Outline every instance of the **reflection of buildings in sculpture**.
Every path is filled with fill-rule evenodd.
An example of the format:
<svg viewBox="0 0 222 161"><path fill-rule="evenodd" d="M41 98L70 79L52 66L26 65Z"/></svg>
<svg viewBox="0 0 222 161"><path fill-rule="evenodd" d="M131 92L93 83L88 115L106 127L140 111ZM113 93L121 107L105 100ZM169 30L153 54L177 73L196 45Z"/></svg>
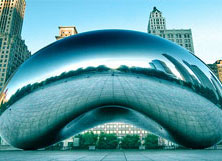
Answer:
<svg viewBox="0 0 222 161"><path fill-rule="evenodd" d="M180 45L187 49L193 53L194 53L194 49L192 37L192 33L191 29L169 29L171 30L166 29L166 23L165 19L162 15L162 11L161 13L155 6L150 14L148 26L148 33L154 34L167 39Z"/></svg>
<svg viewBox="0 0 222 161"><path fill-rule="evenodd" d="M221 90L219 86L217 84L219 83L215 80L213 79L215 79L211 73L211 77L212 76L210 81L208 78L202 71L198 66L189 64L188 62L184 61L183 60L184 64L186 64L188 66L197 77L203 87L213 90L217 98L219 97L217 96L221 95L218 93L221 93ZM213 82L213 86L212 84Z"/></svg>
<svg viewBox="0 0 222 161"><path fill-rule="evenodd" d="M214 89L214 86L213 88L212 83L208 78L200 69L200 68L195 65L192 65L185 61L183 61L185 65L186 64L188 66L197 77L201 84L201 85L205 87L205 88Z"/></svg>
<svg viewBox="0 0 222 161"><path fill-rule="evenodd" d="M7 102L8 100L6 98L7 92L7 88L6 91L1 93L0 96L0 102L3 103Z"/></svg>
<svg viewBox="0 0 222 161"><path fill-rule="evenodd" d="M181 76L184 81L189 82L193 84L197 83L196 82L195 78L189 73L189 72L181 63L171 56L167 54L161 54L170 61L175 67Z"/></svg>
<svg viewBox="0 0 222 161"><path fill-rule="evenodd" d="M26 45L25 44L24 40L21 39L21 34L24 15L25 5L25 0L17 0L13 1L3 0L0 3L0 57L1 55L0 62L0 89L1 91L5 83L11 75L25 60L29 58L31 54L28 50Z"/></svg>
<svg viewBox="0 0 222 161"><path fill-rule="evenodd" d="M222 60L218 60L213 64L208 64L208 68L209 66L210 68L213 72L219 79L222 83ZM216 87L219 94L222 93L222 91L219 84L217 80L217 78L215 78L213 74L211 74L212 78L211 76L211 81L212 81L215 87Z"/></svg>
<svg viewBox="0 0 222 161"><path fill-rule="evenodd" d="M100 125L93 128L82 133L84 133L88 131L92 131L96 134L101 134L99 133L104 132L108 134L114 133L117 134L118 137L121 137L126 135L129 134L131 135L136 134L140 136L140 138L142 138L146 137L146 136L148 132L142 129L138 128L137 127L130 124L122 123L105 123L107 124Z"/></svg>
<svg viewBox="0 0 222 161"><path fill-rule="evenodd" d="M177 70L183 71L178 67L174 68L179 64L185 68L188 72L195 76L191 70L182 62L185 60L191 64L193 63L198 66L209 79L211 79L210 72L204 63L188 52L176 45L154 36L148 34L129 31L105 30L107 31L94 31L66 38L50 45L39 52L38 56L28 60L17 72L10 81L7 87L11 93L10 99L20 88L29 89L34 89L29 86L25 88L23 84L17 86L18 83L26 81L36 85L35 91L27 93L23 90L26 96L17 98L16 104L9 104L8 109L3 112L0 118L0 133L7 142L17 147L25 149L34 149L41 148L86 130L102 123L117 120L125 120L151 131L156 134L164 137L190 148L203 148L211 146L218 142L222 139L222 129L219 125L222 121L222 113L219 102L210 99L205 91L209 91L210 96L213 96L211 91L203 88L197 88L199 90L192 90L192 84L181 79ZM120 68L118 73L113 74L108 69L106 73L99 70L89 74L83 73L84 69L73 71L69 68L67 72L67 64L74 65L77 57L81 67L82 66L93 60L98 61L100 66L109 65L109 61L101 61L101 59L121 61L123 57L131 60L120 63L126 68ZM158 59L163 61L178 75L177 79L170 79L164 74L148 68L148 60L153 60ZM64 79L59 82L59 76L54 77L54 71L55 67L63 73L71 72L73 75L66 74ZM89 57L86 57L84 49L88 48L95 43L99 45L93 50L87 50ZM43 75L47 84L39 82L39 74ZM97 68L91 67L89 63L85 68L87 72ZM171 56L162 55L163 50ZM130 64L135 64L135 67L127 68ZM101 41L101 36L106 38L107 41ZM77 42L82 48L72 44ZM30 73L30 68L34 69L31 76ZM36 120L27 122L27 118ZM116 45L117 40L122 43ZM42 66L35 66L39 62ZM145 44L152 45L146 48ZM43 87L38 90L36 87ZM13 134L13 130L18 131ZM160 48L163 44L164 49ZM130 43L127 41L130 37ZM113 50L114 47L119 50ZM103 49L105 44L106 50ZM9 122L7 118L11 118Z"/></svg>
<svg viewBox="0 0 222 161"><path fill-rule="evenodd" d="M152 68L157 70L160 71L161 71L174 77L175 77L175 76L168 66L163 61L156 59L155 60L151 60L153 61L149 63Z"/></svg>
<svg viewBox="0 0 222 161"><path fill-rule="evenodd" d="M138 128L135 126L130 124L122 123L105 123L107 124L103 124L90 129L83 132L81 133L83 134L88 132L91 131L95 134L101 134L103 132L107 134L112 134L112 133L116 134L118 138L120 138L126 135L139 135L141 140L145 138L147 136L148 132L145 130ZM72 137L63 141L63 145L66 146L71 143L72 143L74 139L73 138L75 137ZM158 139L160 143L168 144L168 142L171 142L159 137Z"/></svg>
<svg viewBox="0 0 222 161"><path fill-rule="evenodd" d="M217 65L215 63L213 64L207 64L208 66L213 72L217 77L218 78L219 78ZM220 81L221 81L221 80L220 79Z"/></svg>
<svg viewBox="0 0 222 161"><path fill-rule="evenodd" d="M219 79L222 83L222 60L217 60L216 62L212 64L208 64L208 65L210 68Z"/></svg>
<svg viewBox="0 0 222 161"><path fill-rule="evenodd" d="M96 134L100 134L101 132L110 133L116 133L118 137L119 136L123 136L129 134L138 134L141 138L145 137L148 132L129 124L121 123L109 123L107 124L101 125L93 128L89 130L84 131L83 133L90 131L92 131ZM56 36L56 39L59 40L66 37L73 35L78 34L76 27L72 26L68 27L59 27L60 31L59 32L59 36ZM168 72L170 72L170 69L168 69ZM165 64L166 68L168 67Z"/></svg>
<svg viewBox="0 0 222 161"><path fill-rule="evenodd" d="M218 94L218 96L221 96L222 94L222 89L220 83L218 82L219 80L213 75L214 74L210 72L211 76L211 81L214 85Z"/></svg>
<svg viewBox="0 0 222 161"><path fill-rule="evenodd" d="M69 36L78 34L77 30L75 26L60 26L59 28L60 32L59 30L59 36L56 36L56 40L60 40L61 39Z"/></svg>
<svg viewBox="0 0 222 161"><path fill-rule="evenodd" d="M111 134L114 133L116 134L118 138L124 137L126 135L139 135L141 140L145 138L149 132L145 130L138 128L130 124L122 123L105 123L107 124L100 125L89 130L82 132L82 134L87 133L85 132L91 131L95 134L100 134L103 132L107 134ZM161 146L175 146L176 144L163 138L159 137L158 138L158 145ZM68 139L63 141L63 145L66 146L73 143L74 137L72 137Z"/></svg>

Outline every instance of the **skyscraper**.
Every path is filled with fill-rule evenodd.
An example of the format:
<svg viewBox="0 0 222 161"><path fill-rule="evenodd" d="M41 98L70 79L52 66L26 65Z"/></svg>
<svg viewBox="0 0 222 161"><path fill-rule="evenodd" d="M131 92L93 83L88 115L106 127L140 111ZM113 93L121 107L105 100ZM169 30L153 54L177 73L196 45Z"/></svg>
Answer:
<svg viewBox="0 0 222 161"><path fill-rule="evenodd" d="M191 52L194 53L194 48L193 44L192 33L191 29L167 29L166 26L166 21L164 17L162 16L162 12L160 11L155 7L154 7L152 12L150 14L148 25L148 33L160 36L178 44L179 45L185 48Z"/></svg>
<svg viewBox="0 0 222 161"><path fill-rule="evenodd" d="M0 3L0 89L1 91L5 83L9 78L14 71L28 58L29 58L31 54L28 50L26 45L25 44L24 40L21 39L21 34L24 16L24 13L26 4L25 0L1 0Z"/></svg>

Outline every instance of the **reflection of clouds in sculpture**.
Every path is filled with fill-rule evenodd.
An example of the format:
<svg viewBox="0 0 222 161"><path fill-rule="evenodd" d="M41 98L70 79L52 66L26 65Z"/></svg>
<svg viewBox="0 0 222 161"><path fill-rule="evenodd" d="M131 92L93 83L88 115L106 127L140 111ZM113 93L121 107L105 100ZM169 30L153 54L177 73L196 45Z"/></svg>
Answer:
<svg viewBox="0 0 222 161"><path fill-rule="evenodd" d="M222 123L221 100L222 91L221 84L204 63L184 49L164 39L144 33L120 30L106 30L83 33L58 41L41 50L35 54L21 66L9 82L5 90L7 90L7 100L1 107L2 114L0 117L0 134L6 141L15 146L24 149L34 149L44 147L59 141L94 126L105 122L114 121L122 121L131 123L143 128L172 141L187 147L196 148L203 148L211 146L221 140L222 134L222 129L219 125Z"/></svg>
<svg viewBox="0 0 222 161"><path fill-rule="evenodd" d="M106 64L106 66L112 69L116 69L122 65L123 64L130 64L130 66L128 67L139 66L145 68L149 67L147 62L143 60L146 60L145 56L144 58L133 58L129 59L121 58L117 59L107 58L104 59L104 58L93 59L88 61L84 61L79 63L76 65L75 64L68 67L67 69L74 70L75 70L81 67L82 68L87 68L88 66L97 67L102 64Z"/></svg>

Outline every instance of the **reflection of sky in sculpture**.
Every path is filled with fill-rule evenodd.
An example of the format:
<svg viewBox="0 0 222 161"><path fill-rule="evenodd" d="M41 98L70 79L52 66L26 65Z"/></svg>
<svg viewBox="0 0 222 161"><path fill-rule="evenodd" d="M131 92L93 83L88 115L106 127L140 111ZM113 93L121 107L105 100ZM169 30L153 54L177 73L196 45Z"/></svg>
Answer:
<svg viewBox="0 0 222 161"><path fill-rule="evenodd" d="M171 42L155 36L140 32L120 30L104 30L79 34L56 42L44 48L35 54L20 67L10 81L4 90L6 94L6 102L1 105L0 124L0 133L2 137L14 146L24 149L34 149L44 147L101 123L118 119L130 122L165 138L187 147L196 148L203 148L211 146L222 139L222 130L219 126L222 122L222 91L221 84L215 76L203 62L185 49ZM19 134L11 133L16 129Z"/></svg>
<svg viewBox="0 0 222 161"><path fill-rule="evenodd" d="M61 73L80 68L85 68L89 66L94 66L105 65L110 68L115 69L122 65L141 67L146 68L151 68L149 63L152 62L153 58L164 61L178 79L183 79L173 63L161 54L167 53L167 54L172 56L194 77L196 77L192 70L183 63L183 61L189 61L191 65L196 65L202 70L207 77L211 77L209 70L205 65L191 54L187 54L187 50L181 50L181 47L177 46L170 42L154 36L147 36L147 34L135 32L132 35L130 31L112 30L112 32L108 31L97 31L97 33L93 32L89 32L80 34L67 38L62 41L58 41L44 48L35 54L19 68L17 72L8 85L7 99L19 89L28 84L31 84L42 81L53 76L60 75Z"/></svg>

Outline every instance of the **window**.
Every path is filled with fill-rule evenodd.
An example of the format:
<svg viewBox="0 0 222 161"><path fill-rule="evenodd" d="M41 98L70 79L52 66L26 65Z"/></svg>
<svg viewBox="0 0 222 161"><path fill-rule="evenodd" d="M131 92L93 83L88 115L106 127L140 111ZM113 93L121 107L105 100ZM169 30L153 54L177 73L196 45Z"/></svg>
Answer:
<svg viewBox="0 0 222 161"><path fill-rule="evenodd" d="M184 38L190 38L190 35L188 34L184 34Z"/></svg>

